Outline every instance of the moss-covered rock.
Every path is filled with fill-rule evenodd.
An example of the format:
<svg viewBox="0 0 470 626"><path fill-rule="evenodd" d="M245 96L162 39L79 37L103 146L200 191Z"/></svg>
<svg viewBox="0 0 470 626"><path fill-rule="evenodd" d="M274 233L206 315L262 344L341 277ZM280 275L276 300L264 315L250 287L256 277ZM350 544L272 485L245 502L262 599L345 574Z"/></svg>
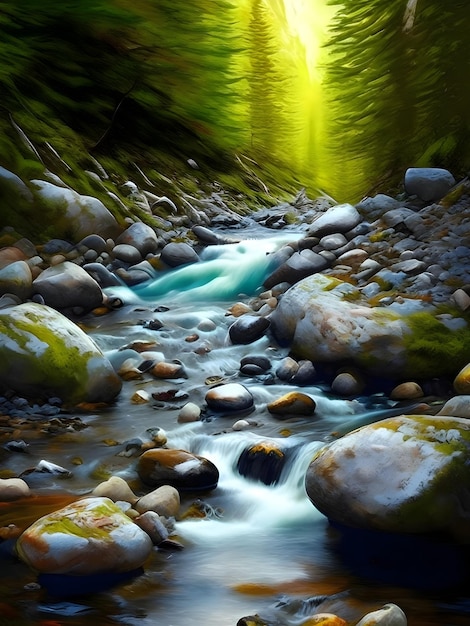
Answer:
<svg viewBox="0 0 470 626"><path fill-rule="evenodd" d="M444 531L466 542L470 541L470 529L468 523L468 503L470 484L470 421L456 417L408 415L390 418L359 428L319 450L310 464L306 474L306 491L313 504L330 519L348 526L393 532L422 533Z"/></svg>
<svg viewBox="0 0 470 626"><path fill-rule="evenodd" d="M122 383L111 364L98 347L77 325L55 310L47 306L30 302L0 309L0 389L11 389L27 397L46 397L57 394L66 403L93 402L108 402L115 398L120 391Z"/></svg>
<svg viewBox="0 0 470 626"><path fill-rule="evenodd" d="M21 559L32 568L42 573L74 575L85 575L110 572L128 572L142 566L152 550L151 538L142 530L114 503L109 498L89 497L71 504L55 512L42 517L25 530L17 542L17 552Z"/></svg>
<svg viewBox="0 0 470 626"><path fill-rule="evenodd" d="M394 378L425 378L442 375L456 375L460 368L467 363L470 352L470 328L464 314L449 310L444 312L430 306L424 311L403 314L389 308L371 306L361 294L360 290L352 285L327 276L317 274L304 279L290 288L283 296L271 317L271 329L279 343L290 344L293 355L314 361L334 363L353 362L368 372Z"/></svg>

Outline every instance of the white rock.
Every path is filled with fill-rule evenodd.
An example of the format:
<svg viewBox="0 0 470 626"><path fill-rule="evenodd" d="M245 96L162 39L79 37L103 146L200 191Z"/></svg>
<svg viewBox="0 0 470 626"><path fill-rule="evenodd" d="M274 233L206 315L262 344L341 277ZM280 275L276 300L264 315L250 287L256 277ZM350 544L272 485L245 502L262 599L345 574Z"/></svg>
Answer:
<svg viewBox="0 0 470 626"><path fill-rule="evenodd" d="M360 215L357 210L353 205L347 203L334 206L329 209L313 221L307 234L320 237L334 233L345 233L352 229L360 223L361 219Z"/></svg>
<svg viewBox="0 0 470 626"><path fill-rule="evenodd" d="M405 613L395 604L390 603L385 605L380 609L367 614L358 622L356 626L407 626L407 619Z"/></svg>
<svg viewBox="0 0 470 626"><path fill-rule="evenodd" d="M101 483L93 490L92 495L99 497L105 497L109 498L115 502L122 501L133 504L139 499L133 492L125 480L118 476L111 476L108 480Z"/></svg>
<svg viewBox="0 0 470 626"><path fill-rule="evenodd" d="M189 423L194 422L199 420L201 414L201 410L199 406L192 402L188 402L183 406L178 415L178 423Z"/></svg>
<svg viewBox="0 0 470 626"><path fill-rule="evenodd" d="M139 499L135 505L135 509L140 513L144 513L148 511L153 511L164 517L174 517L178 514L180 506L180 497L177 489L169 485L164 485L152 491Z"/></svg>
<svg viewBox="0 0 470 626"><path fill-rule="evenodd" d="M28 485L24 480L17 478L10 478L6 479L0 479L0 502L7 502L19 499L23 497L27 497L31 494L30 489Z"/></svg>

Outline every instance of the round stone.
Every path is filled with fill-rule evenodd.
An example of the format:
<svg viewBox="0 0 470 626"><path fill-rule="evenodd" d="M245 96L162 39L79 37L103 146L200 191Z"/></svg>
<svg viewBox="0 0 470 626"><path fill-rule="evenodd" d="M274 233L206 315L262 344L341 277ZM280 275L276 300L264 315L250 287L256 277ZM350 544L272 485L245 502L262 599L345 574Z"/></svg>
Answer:
<svg viewBox="0 0 470 626"><path fill-rule="evenodd" d="M267 404L267 408L270 413L275 415L281 419L295 415L310 416L314 414L316 407L316 403L309 395L299 392L293 391L295 392L290 392L275 400Z"/></svg>
<svg viewBox="0 0 470 626"><path fill-rule="evenodd" d="M78 501L39 519L22 533L17 542L17 552L22 561L38 572L52 574L85 575L109 572L128 572L142 566L152 550L152 542L147 534L142 530L114 503L107 497L89 497Z"/></svg>
<svg viewBox="0 0 470 626"><path fill-rule="evenodd" d="M216 412L222 413L227 412L234 413L247 410L253 408L254 402L252 394L245 386L238 383L229 383L214 387L206 393L205 400L209 408Z"/></svg>
<svg viewBox="0 0 470 626"><path fill-rule="evenodd" d="M139 459L137 469L139 476L143 483L153 486L170 485L181 491L191 491L198 490L202 491L211 490L217 486L219 475L218 469L212 462L205 458L183 450L158 448L149 450L143 453Z"/></svg>

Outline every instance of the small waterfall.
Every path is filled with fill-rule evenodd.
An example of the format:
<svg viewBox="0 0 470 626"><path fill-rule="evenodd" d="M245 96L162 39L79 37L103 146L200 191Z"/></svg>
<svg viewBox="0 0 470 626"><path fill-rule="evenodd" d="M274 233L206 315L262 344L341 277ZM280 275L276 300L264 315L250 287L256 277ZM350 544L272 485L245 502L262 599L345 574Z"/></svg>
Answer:
<svg viewBox="0 0 470 626"><path fill-rule="evenodd" d="M204 498L215 508L215 514L200 520L186 520L178 524L178 532L187 539L198 542L205 541L212 543L216 540L225 540L242 532L248 533L252 536L267 529L279 530L322 518L306 497L304 487L305 472L314 453L322 444L321 442L306 442L300 438L271 440L280 444L285 451L287 461L278 482L273 485L266 485L259 481L241 476L237 469L237 462L244 450L255 443L267 440L250 433L227 433L216 436L196 435L194 429L186 429L170 441L172 445L190 448L192 452L209 459L218 467L220 474L217 492ZM217 506L219 498L223 499L226 508L219 512Z"/></svg>

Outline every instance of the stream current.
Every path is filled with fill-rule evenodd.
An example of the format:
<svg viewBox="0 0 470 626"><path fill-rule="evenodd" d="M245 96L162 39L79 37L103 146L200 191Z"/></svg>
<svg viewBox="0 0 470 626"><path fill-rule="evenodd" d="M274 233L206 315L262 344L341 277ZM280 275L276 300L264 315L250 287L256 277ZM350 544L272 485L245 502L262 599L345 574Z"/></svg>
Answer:
<svg viewBox="0 0 470 626"><path fill-rule="evenodd" d="M257 226L228 234L245 240L238 243L206 247L199 263L162 273L156 280L132 289L124 286L107 290L122 299L125 306L102 317L89 316L80 323L117 366L127 355L125 347L135 341L154 342L166 360L183 362L187 378L163 381L144 376L142 380L126 381L116 404L94 413L77 414L87 427L77 432L39 438L29 444L28 453L8 456L8 468L19 474L44 458L71 471L70 478L29 474L28 481L36 494L86 494L110 475L119 475L135 487L137 456L122 454L130 440L147 439L149 430L161 427L166 433L169 447L185 449L212 460L221 474L217 488L210 493L182 494L182 511L195 502L206 517L177 520L174 533L185 549L172 551L155 550L141 575L106 590L53 598L34 586L35 576L21 563L7 558L1 572L0 624L76 625L109 624L183 626L235 626L240 618L257 614L274 626L301 625L318 605L355 623L362 615L391 601L406 612L410 626L470 624L467 571L457 547L414 538L400 543L391 538L345 534L331 526L307 499L303 477L314 452L326 442L361 425L401 411L382 395L344 400L331 395L323 382L300 389L315 399L317 406L315 417L280 420L269 414L265 405L285 393L299 389L271 378L240 377L240 360L246 355L267 355L272 362L272 372L289 351L276 345L268 335L248 345L232 345L227 332L234 319L227 311L235 303L251 300L272 267L272 255L282 244L301 235L294 232L273 233ZM209 380L244 383L254 397L255 410L245 417L254 423L250 430L235 431L231 428L240 416L220 417L203 411L201 421L183 425L177 422L178 411L189 400L203 408ZM239 475L236 461L251 443L271 438L289 450L288 461L277 483L270 485ZM151 394L177 390L173 400L136 404L130 399L139 388ZM154 331L149 323L158 319L162 327ZM185 338L197 332L198 340L190 343Z"/></svg>

